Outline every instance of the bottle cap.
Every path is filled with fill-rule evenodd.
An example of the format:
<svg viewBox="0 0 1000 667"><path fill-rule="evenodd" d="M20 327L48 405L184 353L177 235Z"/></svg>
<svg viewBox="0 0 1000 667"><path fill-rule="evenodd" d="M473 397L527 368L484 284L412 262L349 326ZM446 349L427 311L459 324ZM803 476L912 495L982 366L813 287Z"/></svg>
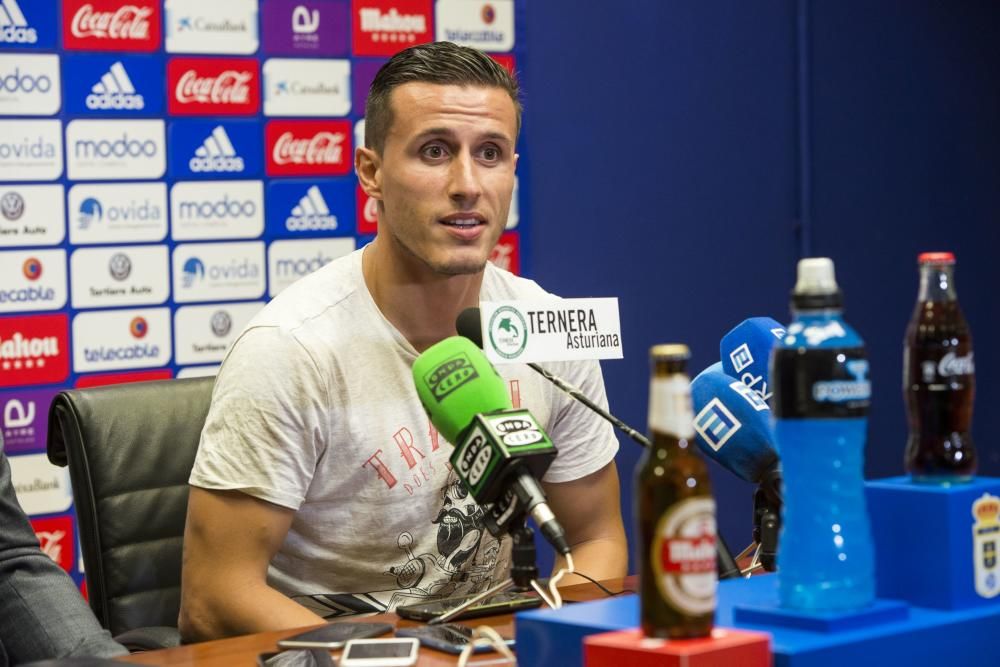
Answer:
<svg viewBox="0 0 1000 667"><path fill-rule="evenodd" d="M838 292L833 261L829 258L822 257L806 258L799 261L797 267L797 279L794 289L794 294L824 295Z"/></svg>
<svg viewBox="0 0 1000 667"><path fill-rule="evenodd" d="M955 265L955 258L953 253L949 252L925 252L918 255L918 263L922 265L934 264Z"/></svg>
<svg viewBox="0 0 1000 667"><path fill-rule="evenodd" d="M650 350L650 356L654 359L682 360L686 360L690 358L690 352L688 346L684 344L659 344L653 346Z"/></svg>

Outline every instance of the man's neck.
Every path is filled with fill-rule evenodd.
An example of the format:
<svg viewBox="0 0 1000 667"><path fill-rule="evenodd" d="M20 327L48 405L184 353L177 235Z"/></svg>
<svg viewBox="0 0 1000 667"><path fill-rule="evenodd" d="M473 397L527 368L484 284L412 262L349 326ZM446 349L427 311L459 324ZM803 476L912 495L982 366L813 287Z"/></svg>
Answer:
<svg viewBox="0 0 1000 667"><path fill-rule="evenodd" d="M393 252L385 239L372 242L363 253L362 266L365 283L379 310L420 353L440 340L456 334L455 321L464 308L479 306L479 297L484 271L473 274L449 276L436 273L419 259L407 253Z"/></svg>

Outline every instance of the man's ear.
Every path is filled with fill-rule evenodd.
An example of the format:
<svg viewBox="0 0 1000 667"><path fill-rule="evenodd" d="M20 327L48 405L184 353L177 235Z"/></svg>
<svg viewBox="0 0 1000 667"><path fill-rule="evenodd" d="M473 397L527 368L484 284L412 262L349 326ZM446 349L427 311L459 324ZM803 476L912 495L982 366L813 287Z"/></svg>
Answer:
<svg viewBox="0 0 1000 667"><path fill-rule="evenodd" d="M381 200L381 161L377 152L372 149L364 147L358 147L355 152L355 168L361 187L370 198Z"/></svg>

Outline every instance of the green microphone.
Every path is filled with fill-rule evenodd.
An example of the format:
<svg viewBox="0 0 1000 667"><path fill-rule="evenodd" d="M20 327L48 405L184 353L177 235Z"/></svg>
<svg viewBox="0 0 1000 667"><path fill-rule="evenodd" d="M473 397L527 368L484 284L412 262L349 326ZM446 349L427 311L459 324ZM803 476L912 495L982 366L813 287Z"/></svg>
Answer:
<svg viewBox="0 0 1000 667"><path fill-rule="evenodd" d="M549 542L562 554L570 552L564 532L547 504L544 492L537 480L542 478L558 451L529 411L512 409L505 382L479 348L465 337L453 336L433 345L415 360L412 372L418 395L432 423L442 436L455 446L450 461L454 471L476 501L487 507L485 524L492 534L499 535L506 531L514 520L523 515L530 515Z"/></svg>

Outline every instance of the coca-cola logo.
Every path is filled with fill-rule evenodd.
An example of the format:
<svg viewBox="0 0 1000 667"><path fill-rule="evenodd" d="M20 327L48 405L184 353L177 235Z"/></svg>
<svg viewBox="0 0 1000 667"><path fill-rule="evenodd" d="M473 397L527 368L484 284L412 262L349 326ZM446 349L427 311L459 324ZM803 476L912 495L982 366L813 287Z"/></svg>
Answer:
<svg viewBox="0 0 1000 667"><path fill-rule="evenodd" d="M132 51L154 51L159 48L161 37L161 12L160 3L153 0L64 0L64 40L66 49Z"/></svg>
<svg viewBox="0 0 1000 667"><path fill-rule="evenodd" d="M498 242L491 252L489 261L498 267L517 275L520 273L519 249L519 236L517 232L508 232L503 234Z"/></svg>
<svg viewBox="0 0 1000 667"><path fill-rule="evenodd" d="M268 145L268 175L337 175L349 173L351 165L350 121L273 121L268 124L265 132Z"/></svg>
<svg viewBox="0 0 1000 667"><path fill-rule="evenodd" d="M973 375L974 371L973 351L963 356L957 356L954 351L949 351L939 360L937 369L939 375L943 378L956 376Z"/></svg>
<svg viewBox="0 0 1000 667"><path fill-rule="evenodd" d="M251 115L258 112L260 101L258 63L252 59L216 59L178 58L170 61L167 68L169 89L172 93L168 103L169 113L183 115Z"/></svg>
<svg viewBox="0 0 1000 667"><path fill-rule="evenodd" d="M40 549L53 561L67 571L72 569L74 557L74 548L72 518L68 516L55 517L31 520L31 524L39 541Z"/></svg>

